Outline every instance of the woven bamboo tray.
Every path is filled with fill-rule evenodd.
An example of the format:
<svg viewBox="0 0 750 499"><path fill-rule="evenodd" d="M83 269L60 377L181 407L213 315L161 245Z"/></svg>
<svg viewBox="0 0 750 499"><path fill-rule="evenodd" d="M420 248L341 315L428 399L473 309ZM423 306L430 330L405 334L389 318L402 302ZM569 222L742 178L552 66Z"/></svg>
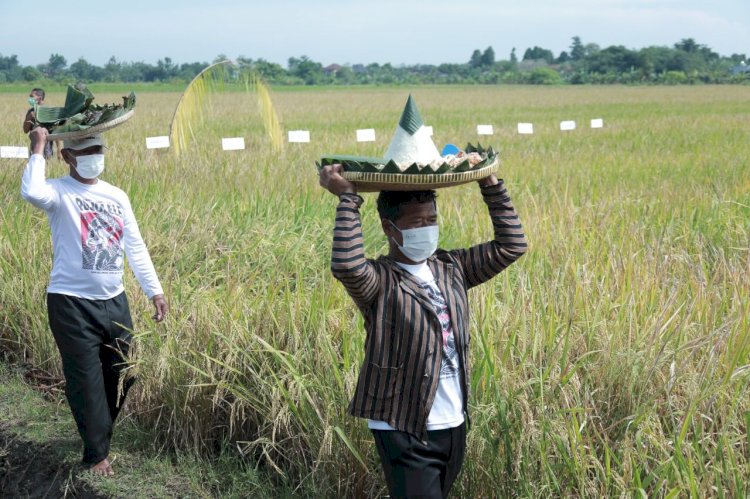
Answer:
<svg viewBox="0 0 750 499"><path fill-rule="evenodd" d="M397 191L429 190L455 186L485 178L499 170L499 162L496 158L492 163L476 170L456 173L426 174L382 173L370 172L344 171L341 176L357 185L357 190L361 192L383 191L381 190Z"/></svg>
<svg viewBox="0 0 750 499"><path fill-rule="evenodd" d="M77 139L91 136L111 129L129 120L135 114L135 109L132 109L123 115L109 121L85 129L59 133L51 133L47 136L49 140L62 140Z"/></svg>

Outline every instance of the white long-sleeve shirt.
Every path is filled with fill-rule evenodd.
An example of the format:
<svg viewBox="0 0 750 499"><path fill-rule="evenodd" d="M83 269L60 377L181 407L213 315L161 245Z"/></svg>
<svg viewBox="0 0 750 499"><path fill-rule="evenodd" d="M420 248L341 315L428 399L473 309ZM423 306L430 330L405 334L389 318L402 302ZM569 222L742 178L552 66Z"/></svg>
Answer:
<svg viewBox="0 0 750 499"><path fill-rule="evenodd" d="M124 289L122 280L125 256L146 295L150 298L163 292L147 249L143 241L128 197L123 191L100 179L94 184L84 184L69 176L47 180L45 171L46 163L42 155L32 154L23 174L21 192L24 199L46 212L50 224L53 248L53 263L48 292L63 294L89 299L109 299L121 293Z"/></svg>

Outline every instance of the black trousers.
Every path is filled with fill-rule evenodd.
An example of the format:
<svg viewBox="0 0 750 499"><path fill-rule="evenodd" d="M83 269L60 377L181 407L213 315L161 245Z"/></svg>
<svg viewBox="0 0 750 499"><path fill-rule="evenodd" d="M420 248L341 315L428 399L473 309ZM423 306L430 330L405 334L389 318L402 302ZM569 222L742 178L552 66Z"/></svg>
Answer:
<svg viewBox="0 0 750 499"><path fill-rule="evenodd" d="M125 379L120 390L120 380L127 366L126 361L131 340L132 321L125 292L109 300L91 300L59 294L49 293L47 299L49 323L62 359L63 370L66 382L65 393L79 432L84 444L83 464L94 464L108 457L113 425L134 378Z"/></svg>
<svg viewBox="0 0 750 499"><path fill-rule="evenodd" d="M416 437L402 431L372 430L388 486L391 498L446 498L461 468L465 454L466 440L466 428L465 423L457 427L427 432L427 442L422 442Z"/></svg>

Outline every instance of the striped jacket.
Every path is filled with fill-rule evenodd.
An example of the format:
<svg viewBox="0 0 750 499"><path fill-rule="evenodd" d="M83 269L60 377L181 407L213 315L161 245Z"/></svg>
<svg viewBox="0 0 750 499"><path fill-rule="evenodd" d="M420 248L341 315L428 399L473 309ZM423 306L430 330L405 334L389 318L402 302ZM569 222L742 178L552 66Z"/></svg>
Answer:
<svg viewBox="0 0 750 499"><path fill-rule="evenodd" d="M428 295L411 275L386 255L374 260L365 258L359 210L363 198L352 194L343 194L337 207L331 264L332 273L344 286L363 315L366 332L365 355L349 410L352 415L386 422L395 428L424 439L427 419L437 390L442 357L442 334L439 320ZM525 253L527 244L519 219L501 179L497 185L482 188L482 194L488 207L494 229L494 240L465 249L446 251L439 249L426 261L448 305L461 367L461 382L466 409L470 374L469 358L469 309L467 301L467 289L489 280Z"/></svg>

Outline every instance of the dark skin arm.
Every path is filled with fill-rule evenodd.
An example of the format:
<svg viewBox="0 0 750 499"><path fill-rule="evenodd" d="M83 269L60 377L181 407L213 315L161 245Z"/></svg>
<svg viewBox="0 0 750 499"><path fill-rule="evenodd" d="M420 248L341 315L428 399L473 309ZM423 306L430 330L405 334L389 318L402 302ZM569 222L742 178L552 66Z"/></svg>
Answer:
<svg viewBox="0 0 750 499"><path fill-rule="evenodd" d="M357 190L356 185L344 178L341 174L344 171L342 165L338 164L324 166L319 173L319 184L333 194L337 196L346 193L356 194Z"/></svg>
<svg viewBox="0 0 750 499"><path fill-rule="evenodd" d="M165 299L163 294L162 294L152 296L152 302L155 309L155 313L152 317L155 322L162 322L168 313L169 307Z"/></svg>
<svg viewBox="0 0 750 499"><path fill-rule="evenodd" d="M36 127L29 133L29 137L31 142L31 154L43 154L44 149L47 142L49 133L48 130L42 127Z"/></svg>
<svg viewBox="0 0 750 499"><path fill-rule="evenodd" d="M24 133L29 133L34 125L35 118L35 114L33 109L29 109L26 114L23 124L23 129Z"/></svg>
<svg viewBox="0 0 750 499"><path fill-rule="evenodd" d="M499 182L495 174L494 173L489 176L482 179L478 180L478 184L482 187L486 187L490 186L495 185Z"/></svg>

